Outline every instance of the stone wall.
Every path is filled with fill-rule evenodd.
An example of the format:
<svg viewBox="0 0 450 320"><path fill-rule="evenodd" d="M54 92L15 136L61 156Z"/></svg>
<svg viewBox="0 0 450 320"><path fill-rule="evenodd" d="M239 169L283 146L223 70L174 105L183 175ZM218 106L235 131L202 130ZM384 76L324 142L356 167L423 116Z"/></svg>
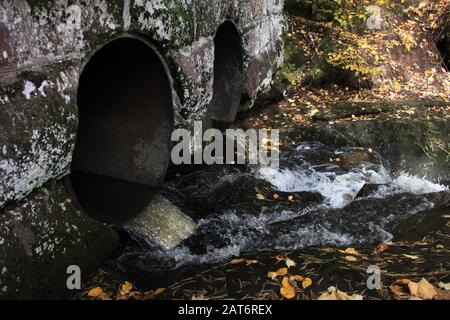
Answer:
<svg viewBox="0 0 450 320"><path fill-rule="evenodd" d="M0 3L0 228L0 297L20 296L25 297L39 296L47 290L44 283L56 274L63 278L61 261L68 262L71 257L80 262L99 262L103 254L94 259L82 257L95 257L100 247L87 244L95 238L93 230L107 238L105 251L111 251L115 237L109 228L85 217L69 203L70 210L61 211L68 196L59 179L69 174L76 138L78 117L76 96L80 75L86 62L103 45L119 37L130 35L144 37L155 46L168 67L172 79L175 125L188 127L193 120L204 118L213 94L214 58L214 38L216 30L226 19L234 22L242 38L244 53L244 76L243 95L247 104L251 104L259 94L269 89L275 69L282 61L282 35L284 31L283 0L71 0L5 0ZM64 246L64 254L56 240L66 241L68 236L86 246L83 256L69 245ZM38 276L43 283L31 285L24 278L24 267L31 268L28 280ZM75 233L59 227L71 220L74 227L85 232ZM49 182L53 187L46 200L39 190ZM53 245L36 253L45 235ZM43 265L51 276L43 278L40 273ZM47 222L47 214L56 212ZM17 282L10 277L15 273ZM59 230L55 234L49 230Z"/></svg>

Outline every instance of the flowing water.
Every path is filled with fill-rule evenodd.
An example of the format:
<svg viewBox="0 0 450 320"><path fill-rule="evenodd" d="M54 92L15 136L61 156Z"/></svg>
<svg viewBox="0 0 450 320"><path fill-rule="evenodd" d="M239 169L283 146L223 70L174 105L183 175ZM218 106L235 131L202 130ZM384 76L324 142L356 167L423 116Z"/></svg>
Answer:
<svg viewBox="0 0 450 320"><path fill-rule="evenodd" d="M133 264L133 269L142 272L155 272L163 270L176 270L183 267L217 263L246 252L262 250L296 250L311 246L342 246L376 244L392 240L397 229L412 218L416 224L432 210L442 204L448 203L449 193L446 186L404 173L393 175L384 168L377 156L370 150L358 148L332 149L320 144L303 143L293 148L288 148L281 152L280 169L268 169L255 166L216 166L198 167L191 172L168 182L163 194L195 220L198 228L196 235L185 241L173 250L163 251L151 246L141 247L134 245L127 246L116 264L125 271Z"/></svg>

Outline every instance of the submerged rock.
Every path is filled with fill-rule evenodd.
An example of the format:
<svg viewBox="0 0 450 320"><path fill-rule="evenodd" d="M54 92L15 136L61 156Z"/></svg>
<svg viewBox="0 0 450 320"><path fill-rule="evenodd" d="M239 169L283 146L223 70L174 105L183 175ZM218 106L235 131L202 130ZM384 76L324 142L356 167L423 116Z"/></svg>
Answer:
<svg viewBox="0 0 450 320"><path fill-rule="evenodd" d="M137 241L144 246L156 246L161 249L166 250L170 250L177 246L183 241L195 233L196 229L196 223L168 200L158 193L153 199L146 209L136 217L124 224L124 229Z"/></svg>

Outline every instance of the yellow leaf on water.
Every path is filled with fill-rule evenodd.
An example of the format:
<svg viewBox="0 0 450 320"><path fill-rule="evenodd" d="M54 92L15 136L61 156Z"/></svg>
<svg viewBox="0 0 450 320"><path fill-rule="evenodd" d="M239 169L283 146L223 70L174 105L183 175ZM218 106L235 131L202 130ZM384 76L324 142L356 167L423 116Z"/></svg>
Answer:
<svg viewBox="0 0 450 320"><path fill-rule="evenodd" d="M279 199L280 196L278 194L274 194L273 197L275 200Z"/></svg>
<svg viewBox="0 0 450 320"><path fill-rule="evenodd" d="M302 285L303 289L305 289L312 285L312 280L309 278L307 278L303 280Z"/></svg>
<svg viewBox="0 0 450 320"><path fill-rule="evenodd" d="M126 295L130 293L133 288L133 285L129 282L128 281L124 282L121 286L120 291L120 295Z"/></svg>
<svg viewBox="0 0 450 320"><path fill-rule="evenodd" d="M102 288L98 287L92 289L88 292L88 296L91 297L98 297L103 294L104 294L104 292Z"/></svg>

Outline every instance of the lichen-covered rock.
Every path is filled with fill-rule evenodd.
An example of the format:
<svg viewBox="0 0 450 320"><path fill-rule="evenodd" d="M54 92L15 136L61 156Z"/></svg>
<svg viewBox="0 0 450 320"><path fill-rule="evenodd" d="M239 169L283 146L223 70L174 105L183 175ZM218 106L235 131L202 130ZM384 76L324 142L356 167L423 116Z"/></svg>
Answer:
<svg viewBox="0 0 450 320"><path fill-rule="evenodd" d="M28 80L19 79L11 86L0 86L4 99L3 103L0 103L0 207L11 201L21 199L35 189L40 187L49 180L66 174L71 162L77 124L77 113L74 95L72 89L72 82L78 72L61 67L59 72L54 70L45 74L41 73L30 73L23 76Z"/></svg>
<svg viewBox="0 0 450 320"><path fill-rule="evenodd" d="M67 270L69 266L75 265L80 267L82 277L87 277L114 249L118 240L117 234L109 228L91 219L76 209L67 194L60 180L49 184L32 194L25 200L13 206L9 206L0 213L0 299L7 299L18 298L22 299L35 298L60 298L74 293L67 289L66 281L68 277Z"/></svg>

